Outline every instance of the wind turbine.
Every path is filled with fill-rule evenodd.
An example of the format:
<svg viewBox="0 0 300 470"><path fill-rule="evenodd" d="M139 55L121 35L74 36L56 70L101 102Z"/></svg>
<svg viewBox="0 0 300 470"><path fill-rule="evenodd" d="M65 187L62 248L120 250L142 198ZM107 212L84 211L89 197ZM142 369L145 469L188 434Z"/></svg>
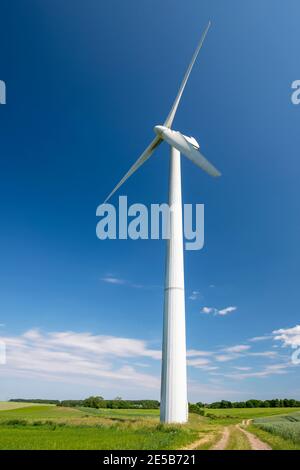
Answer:
<svg viewBox="0 0 300 470"><path fill-rule="evenodd" d="M167 242L164 303L162 362L161 387L161 399L160 416L161 422L172 423L185 423L188 418L186 355L185 310L184 275L182 217L181 177L180 153L181 153L210 175L216 178L222 174L199 152L199 145L193 137L188 137L177 131L171 129L174 118L182 95L192 69L210 26L209 22L196 49L182 81L178 93L164 125L158 125L153 128L157 135L113 190L107 198L105 202L115 193L134 172L146 162L163 140L170 145L169 198L169 205L171 209L170 232Z"/></svg>

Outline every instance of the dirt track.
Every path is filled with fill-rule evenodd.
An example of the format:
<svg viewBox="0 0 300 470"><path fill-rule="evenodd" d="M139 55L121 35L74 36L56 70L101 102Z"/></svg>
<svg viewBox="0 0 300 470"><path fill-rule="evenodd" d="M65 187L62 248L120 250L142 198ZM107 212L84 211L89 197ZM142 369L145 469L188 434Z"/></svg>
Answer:
<svg viewBox="0 0 300 470"><path fill-rule="evenodd" d="M230 434L229 428L227 427L225 427L221 438L211 449L212 450L222 450L226 449L228 442Z"/></svg>
<svg viewBox="0 0 300 470"><path fill-rule="evenodd" d="M209 442L211 436L209 435L204 437L203 437L193 442L187 446L183 449L181 450L195 450L202 445L203 445Z"/></svg>
<svg viewBox="0 0 300 470"><path fill-rule="evenodd" d="M246 435L249 441L252 450L272 450L272 448L267 444L262 441L253 434L247 431L239 425L236 425L236 426L239 430L240 431Z"/></svg>
<svg viewBox="0 0 300 470"><path fill-rule="evenodd" d="M273 450L270 446L262 441L257 437L253 434L247 431L243 426L248 426L252 420L243 420L242 424L237 424L236 428L240 432L244 434L247 438L251 447L251 450ZM223 430L222 436L209 450L226 450L229 442L230 434L231 433L230 429L227 425ZM211 439L212 436L209 433L207 436L203 436L190 444L181 450L196 450L201 446L208 443Z"/></svg>

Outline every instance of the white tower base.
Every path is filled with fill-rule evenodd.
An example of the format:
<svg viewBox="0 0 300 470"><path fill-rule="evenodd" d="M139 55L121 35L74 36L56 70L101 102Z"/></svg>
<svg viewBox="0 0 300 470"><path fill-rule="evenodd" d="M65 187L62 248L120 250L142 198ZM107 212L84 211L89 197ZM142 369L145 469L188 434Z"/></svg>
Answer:
<svg viewBox="0 0 300 470"><path fill-rule="evenodd" d="M162 363L161 394L160 421L166 423L185 423L188 419L187 386L186 355L185 310L184 275L183 248L182 221L181 178L180 152L171 146L169 186L169 205L171 210L170 238L167 242L166 267L165 280L164 305L163 334Z"/></svg>

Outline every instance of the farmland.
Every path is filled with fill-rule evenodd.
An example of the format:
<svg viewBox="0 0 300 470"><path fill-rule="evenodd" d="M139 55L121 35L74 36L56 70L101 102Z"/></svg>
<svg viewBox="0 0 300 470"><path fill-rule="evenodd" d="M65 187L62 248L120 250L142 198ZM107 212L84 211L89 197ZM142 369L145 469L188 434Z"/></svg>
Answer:
<svg viewBox="0 0 300 470"><path fill-rule="evenodd" d="M276 408L243 408L221 409L208 409L207 413L215 416L219 418L224 418L229 415L231 418L244 419L252 419L262 417L274 416L279 415L285 415L290 413L294 413L300 410L300 408L283 408L280 407Z"/></svg>
<svg viewBox="0 0 300 470"><path fill-rule="evenodd" d="M284 415L271 416L267 418L260 418L254 420L252 428L256 434L266 437L268 441L273 447L278 449L282 446L284 441L286 441L291 449L300 448L300 411Z"/></svg>
<svg viewBox="0 0 300 470"><path fill-rule="evenodd" d="M15 409L28 407L39 406L33 403L24 403L6 402L0 402L0 412L2 411Z"/></svg>
<svg viewBox="0 0 300 470"><path fill-rule="evenodd" d="M96 409L83 407L69 408L60 406L9 402L11 403L0 403L0 449L128 449L145 449L149 450L172 449L251 449L253 446L243 429L247 424L247 430L273 448L291 449L300 448L300 442L294 434L299 436L299 424L300 410L283 408L224 409L207 410L209 416L190 414L189 424L183 425L160 425L158 410L116 409ZM288 431L290 425L297 426L298 431ZM253 418L254 424L248 425Z"/></svg>
<svg viewBox="0 0 300 470"><path fill-rule="evenodd" d="M188 427L176 426L160 426L158 410L112 410L80 409L58 407L50 405L36 405L15 409L8 409L0 411L0 449L150 449L164 449L181 447L196 439L200 418L194 416Z"/></svg>

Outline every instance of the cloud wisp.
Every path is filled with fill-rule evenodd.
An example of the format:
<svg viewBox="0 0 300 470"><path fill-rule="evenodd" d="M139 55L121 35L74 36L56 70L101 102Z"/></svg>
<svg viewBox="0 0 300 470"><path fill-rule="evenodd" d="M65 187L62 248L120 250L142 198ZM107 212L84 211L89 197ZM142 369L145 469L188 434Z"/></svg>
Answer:
<svg viewBox="0 0 300 470"><path fill-rule="evenodd" d="M290 364L284 363L277 364L268 365L259 370L250 373L251 368L247 369L248 368L235 368L241 372L235 373L219 374L231 379L240 380L252 378L263 378L274 375L278 375L287 374L289 370L287 370L290 366Z"/></svg>
<svg viewBox="0 0 300 470"><path fill-rule="evenodd" d="M116 285L123 285L128 284L128 281L127 281L123 279L111 276L107 276L100 279L100 280L106 283Z"/></svg>
<svg viewBox="0 0 300 470"><path fill-rule="evenodd" d="M100 281L109 284L117 286L124 286L133 288L138 289L151 289L160 288L160 286L158 285L145 285L137 283L132 282L132 281L115 276L111 275L108 275L101 278L100 277Z"/></svg>
<svg viewBox="0 0 300 470"><path fill-rule="evenodd" d="M266 335L262 336L257 336L249 339L248 341L251 342L259 342L268 340L272 339L272 336L270 335Z"/></svg>
<svg viewBox="0 0 300 470"><path fill-rule="evenodd" d="M239 353L247 351L251 348L250 347L249 345L236 345L234 346L225 348L224 351L231 353Z"/></svg>
<svg viewBox="0 0 300 470"><path fill-rule="evenodd" d="M296 348L300 347L300 325L296 325L295 327L290 328L275 330L273 332L273 336L275 341L279 341L281 342L283 347L289 347Z"/></svg>
<svg viewBox="0 0 300 470"><path fill-rule="evenodd" d="M204 306L201 310L201 313L208 315L213 314L211 315L218 316L225 316L237 310L237 307L235 306L230 306L220 309L213 307Z"/></svg>
<svg viewBox="0 0 300 470"><path fill-rule="evenodd" d="M201 295L200 291L196 290L192 291L192 292L189 297L189 299L194 301L199 299L200 297L201 299Z"/></svg>

